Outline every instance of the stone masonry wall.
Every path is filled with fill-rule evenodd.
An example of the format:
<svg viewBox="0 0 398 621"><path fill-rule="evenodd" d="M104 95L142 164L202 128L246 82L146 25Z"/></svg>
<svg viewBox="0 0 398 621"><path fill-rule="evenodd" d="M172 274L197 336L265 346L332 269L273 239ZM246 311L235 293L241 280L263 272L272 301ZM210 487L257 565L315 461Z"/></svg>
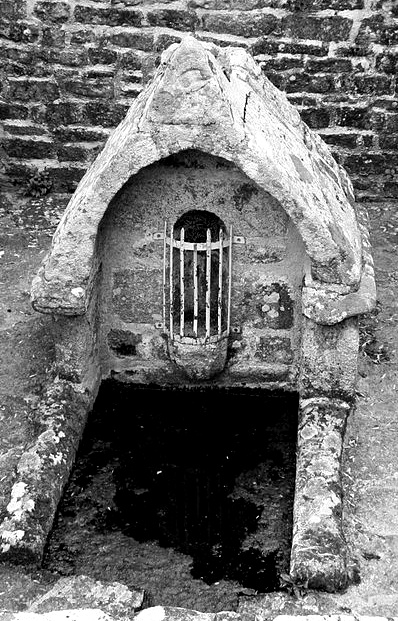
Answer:
<svg viewBox="0 0 398 621"><path fill-rule="evenodd" d="M251 52L271 81L287 93L289 100L298 107L306 123L321 135L350 174L359 199L398 197L398 101L396 97L396 73L398 65L398 4L391 0L167 0L161 3L143 0L0 0L0 118L2 125L0 155L3 177L24 183L30 170L47 168L56 191L71 192L104 143L112 128L120 122L132 101L151 77L163 49L189 32L195 32L198 38L221 45L244 46Z"/></svg>

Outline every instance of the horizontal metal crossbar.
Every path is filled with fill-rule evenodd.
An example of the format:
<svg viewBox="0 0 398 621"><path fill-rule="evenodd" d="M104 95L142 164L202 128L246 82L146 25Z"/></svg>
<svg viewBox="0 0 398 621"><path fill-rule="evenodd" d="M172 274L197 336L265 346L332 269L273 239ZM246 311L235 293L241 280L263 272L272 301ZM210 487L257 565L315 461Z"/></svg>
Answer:
<svg viewBox="0 0 398 621"><path fill-rule="evenodd" d="M202 242L198 243L186 242L184 240L184 248L189 250L193 250L195 244L198 251L205 251L207 247L207 242ZM163 232L154 232L156 233L151 233L147 236L154 240L166 240L166 244L170 245L170 236L165 236ZM241 235L237 235L232 237L232 244L242 245L246 243L245 237ZM211 243L211 249L219 249L219 240L216 241ZM173 246L180 249L180 240L173 239ZM228 238L223 241L223 248L229 247L230 243L230 239Z"/></svg>
<svg viewBox="0 0 398 621"><path fill-rule="evenodd" d="M179 249L183 248L184 250L193 251L195 250L200 251L206 251L210 248L212 250L217 250L221 247L226 248L230 246L230 240L228 239L222 241L218 240L209 244L209 245L205 242L201 242L195 243L172 239L173 247ZM169 236L166 240L166 244L170 245L170 239Z"/></svg>

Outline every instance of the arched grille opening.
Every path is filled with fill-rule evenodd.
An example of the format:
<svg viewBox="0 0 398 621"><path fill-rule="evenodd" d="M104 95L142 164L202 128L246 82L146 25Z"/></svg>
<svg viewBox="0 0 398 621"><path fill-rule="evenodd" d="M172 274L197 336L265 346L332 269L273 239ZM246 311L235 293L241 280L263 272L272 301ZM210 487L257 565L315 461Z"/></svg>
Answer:
<svg viewBox="0 0 398 621"><path fill-rule="evenodd" d="M192 339L206 342L222 338L228 334L230 329L232 244L232 226L228 232L220 217L207 211L191 210L183 215L169 229L166 221L164 233L164 271L163 276L164 286L163 303L164 329L169 332L170 338L188 340Z"/></svg>

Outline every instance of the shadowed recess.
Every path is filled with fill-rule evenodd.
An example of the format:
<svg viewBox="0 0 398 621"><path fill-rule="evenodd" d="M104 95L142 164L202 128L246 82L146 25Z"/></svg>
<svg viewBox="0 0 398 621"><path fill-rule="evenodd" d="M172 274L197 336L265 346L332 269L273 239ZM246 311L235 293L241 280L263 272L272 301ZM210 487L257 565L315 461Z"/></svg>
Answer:
<svg viewBox="0 0 398 621"><path fill-rule="evenodd" d="M45 564L53 568L65 547L62 530L63 516L78 516L80 501L83 521L86 511L97 531L117 530L139 542L155 542L162 547L170 547L192 557L191 576L210 584L220 580L231 580L259 592L278 591L280 573L289 571L295 467L295 448L297 425L297 397L251 390L195 389L166 390L131 386L109 380L103 382L83 439L74 471L60 507L57 524L50 539ZM83 491L92 489L96 476L101 478L95 497ZM108 499L101 503L101 492ZM85 545L83 528L81 546ZM109 504L109 489L113 494ZM107 470L108 482L103 478ZM87 502L93 505L88 511Z"/></svg>

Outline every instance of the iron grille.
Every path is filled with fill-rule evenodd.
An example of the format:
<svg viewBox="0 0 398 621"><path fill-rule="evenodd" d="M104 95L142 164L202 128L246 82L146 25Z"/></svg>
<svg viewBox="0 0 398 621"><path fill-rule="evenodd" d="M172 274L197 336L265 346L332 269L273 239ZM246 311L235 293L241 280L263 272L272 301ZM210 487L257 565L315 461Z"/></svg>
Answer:
<svg viewBox="0 0 398 621"><path fill-rule="evenodd" d="M163 281L163 329L169 333L170 338L175 340L216 341L230 333L231 302L231 284L232 250L233 240L231 227L227 236L221 227L218 232L218 239L212 241L212 234L209 227L206 232L206 241L191 242L185 240L185 231L184 226L177 232L172 224L168 233L167 221L164 226Z"/></svg>

